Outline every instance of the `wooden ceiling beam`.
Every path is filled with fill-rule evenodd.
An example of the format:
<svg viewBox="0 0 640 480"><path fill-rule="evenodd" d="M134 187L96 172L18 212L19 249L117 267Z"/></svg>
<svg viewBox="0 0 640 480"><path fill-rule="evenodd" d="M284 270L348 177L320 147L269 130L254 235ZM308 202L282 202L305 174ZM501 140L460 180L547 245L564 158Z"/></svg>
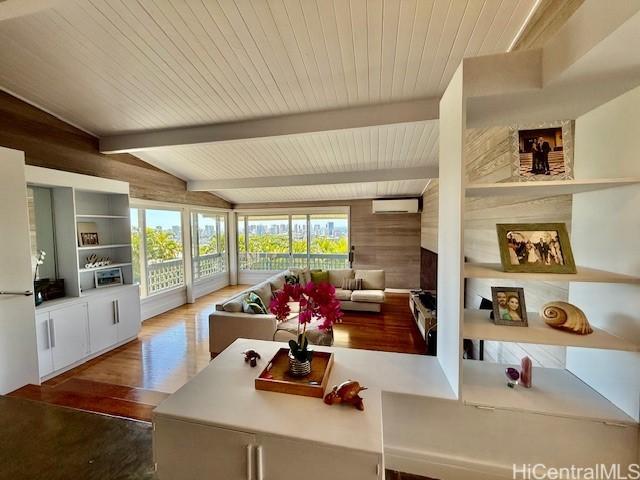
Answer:
<svg viewBox="0 0 640 480"><path fill-rule="evenodd" d="M0 21L11 19L35 13L53 7L69 0L5 0L0 2Z"/></svg>
<svg viewBox="0 0 640 480"><path fill-rule="evenodd" d="M227 123L222 123L180 128L156 130L100 138L100 153L132 153L138 151L168 147L223 142L309 133L422 121L437 120L439 111L439 98L428 98L408 101L354 107L332 110L304 113Z"/></svg>
<svg viewBox="0 0 640 480"><path fill-rule="evenodd" d="M388 181L425 179L438 178L438 167L412 167L408 168L382 169L363 171L338 172L302 175L223 179L217 180L203 180L189 181L187 187L188 191L218 191L244 189L282 187L365 183Z"/></svg>

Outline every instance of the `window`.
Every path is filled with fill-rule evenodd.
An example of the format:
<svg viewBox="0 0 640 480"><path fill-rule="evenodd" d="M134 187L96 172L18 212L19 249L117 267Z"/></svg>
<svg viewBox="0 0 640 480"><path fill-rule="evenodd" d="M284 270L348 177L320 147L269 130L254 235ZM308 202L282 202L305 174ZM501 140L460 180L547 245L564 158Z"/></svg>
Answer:
<svg viewBox="0 0 640 480"><path fill-rule="evenodd" d="M206 278L227 271L226 230L226 215L210 213L192 212L192 226L193 232L192 239L192 255L194 279Z"/></svg>
<svg viewBox="0 0 640 480"><path fill-rule="evenodd" d="M302 268L306 267L327 269L344 268L348 266L348 214L332 214L255 215L243 215L238 217L238 246L239 266L241 270L283 270L289 268Z"/></svg>
<svg viewBox="0 0 640 480"><path fill-rule="evenodd" d="M169 289L184 285L183 241L182 232L182 214L180 210L162 209L149 209L131 208L131 225L134 269L134 278L140 282L141 288L141 296L148 296Z"/></svg>
<svg viewBox="0 0 640 480"><path fill-rule="evenodd" d="M348 218L347 214L341 215L332 214L328 215L309 215L310 237L310 268L327 269L345 268L345 261L348 257L349 248L348 243Z"/></svg>

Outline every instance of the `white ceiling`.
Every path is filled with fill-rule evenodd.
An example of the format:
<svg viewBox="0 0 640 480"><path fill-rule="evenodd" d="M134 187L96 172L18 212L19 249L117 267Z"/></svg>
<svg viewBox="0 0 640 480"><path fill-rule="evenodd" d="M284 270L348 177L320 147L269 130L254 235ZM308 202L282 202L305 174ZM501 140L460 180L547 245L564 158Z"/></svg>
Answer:
<svg viewBox="0 0 640 480"><path fill-rule="evenodd" d="M506 52L533 7L534 0L56 0L54 7L21 17L0 21L0 87L21 97L98 136L128 132L216 123L440 95L463 57ZM422 122L415 125L398 125L146 151L136 155L186 180L214 179L261 175L277 175L430 165L437 161L437 129L432 123ZM397 194L420 194L410 180ZM311 199L328 188L304 187ZM244 198L248 192L236 193L228 197ZM372 184L358 191L373 191Z"/></svg>

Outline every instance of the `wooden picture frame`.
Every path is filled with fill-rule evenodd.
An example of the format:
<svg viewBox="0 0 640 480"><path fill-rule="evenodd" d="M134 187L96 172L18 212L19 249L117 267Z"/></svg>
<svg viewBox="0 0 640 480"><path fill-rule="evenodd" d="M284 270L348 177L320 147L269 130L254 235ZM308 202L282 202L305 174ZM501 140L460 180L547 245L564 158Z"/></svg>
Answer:
<svg viewBox="0 0 640 480"><path fill-rule="evenodd" d="M505 272L524 273L576 274L576 269L567 229L565 223L540 223L536 224L497 224L498 241L502 266Z"/></svg>
<svg viewBox="0 0 640 480"><path fill-rule="evenodd" d="M512 163L512 177L514 181L534 181L567 180L573 179L573 140L574 122L570 120L557 121L513 126L510 129L510 140ZM543 156L546 160L546 169L536 169L532 153L529 148L533 137L543 137L542 145L547 144ZM558 164L561 158L562 165Z"/></svg>
<svg viewBox="0 0 640 480"><path fill-rule="evenodd" d="M491 287L492 295L493 311L494 323L497 325L527 327L528 326L527 313L524 292L524 288L514 287ZM512 298L517 298L517 307L514 311L509 307L513 302Z"/></svg>
<svg viewBox="0 0 640 480"><path fill-rule="evenodd" d="M105 288L122 285L125 283L123 282L122 269L119 267L115 267L113 268L98 270L94 272L95 284L96 288Z"/></svg>
<svg viewBox="0 0 640 480"><path fill-rule="evenodd" d="M78 222L77 225L78 245L82 247L85 246L90 246L99 245L99 238L97 230L97 226L95 222Z"/></svg>

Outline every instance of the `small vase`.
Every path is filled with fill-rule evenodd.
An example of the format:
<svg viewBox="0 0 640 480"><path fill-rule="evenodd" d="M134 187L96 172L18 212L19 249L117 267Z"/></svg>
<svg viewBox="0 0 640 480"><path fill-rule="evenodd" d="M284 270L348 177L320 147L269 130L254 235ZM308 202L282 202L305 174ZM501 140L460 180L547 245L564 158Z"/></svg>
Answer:
<svg viewBox="0 0 640 480"><path fill-rule="evenodd" d="M295 377L303 377L309 375L311 371L311 363L309 360L303 361L298 360L291 354L289 354L289 374Z"/></svg>

